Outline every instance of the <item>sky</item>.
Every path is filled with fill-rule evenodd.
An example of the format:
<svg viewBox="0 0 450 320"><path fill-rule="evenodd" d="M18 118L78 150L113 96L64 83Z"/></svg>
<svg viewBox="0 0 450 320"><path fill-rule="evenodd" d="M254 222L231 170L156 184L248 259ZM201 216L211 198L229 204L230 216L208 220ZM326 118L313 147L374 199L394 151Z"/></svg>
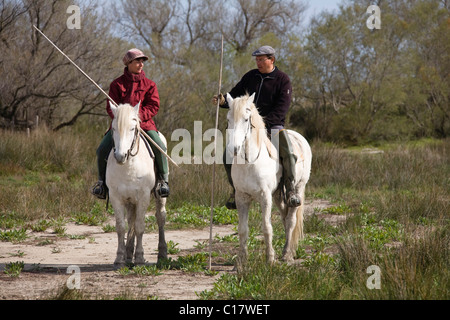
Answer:
<svg viewBox="0 0 450 320"><path fill-rule="evenodd" d="M306 17L306 23L309 23L311 17L319 13L323 10L332 11L336 9L338 9L338 4L342 2L342 0L307 0L308 4L308 8L305 15Z"/></svg>

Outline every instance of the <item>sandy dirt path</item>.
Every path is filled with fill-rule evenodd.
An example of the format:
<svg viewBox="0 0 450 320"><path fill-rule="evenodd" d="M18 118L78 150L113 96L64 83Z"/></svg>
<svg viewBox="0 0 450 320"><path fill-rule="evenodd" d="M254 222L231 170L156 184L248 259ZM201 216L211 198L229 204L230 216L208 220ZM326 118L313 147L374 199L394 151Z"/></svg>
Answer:
<svg viewBox="0 0 450 320"><path fill-rule="evenodd" d="M100 226L77 225L68 222L65 226L67 235L85 236L83 239L72 239L56 235L51 228L43 232L34 232L28 231L28 237L26 241L20 243L0 242L0 300L11 299L47 299L56 296L58 292L67 287L67 281L73 275L67 272L69 266L76 266L80 268L80 288L85 296L92 299L108 299L123 295L128 297L168 299L198 299L197 293L212 288L215 281L225 272L232 272L233 266L215 265L212 269L219 272L212 276L201 273L187 273L180 270L161 270L162 275L152 276L123 276L115 270L113 264L117 247L117 237L115 232L105 233ZM166 230L166 241L171 240L178 244L179 255L184 255L199 243L209 240L209 227L203 229L183 230ZM144 233L144 256L148 264L155 264L157 260L157 233ZM6 264L23 260L25 265L24 269L18 277L12 277L4 273ZM235 234L234 226L230 225L214 226L212 234L222 237L226 235ZM311 215L314 209L329 206L329 202L318 200L306 205L305 216ZM178 255L169 255L175 261ZM112 218L108 223L114 225Z"/></svg>

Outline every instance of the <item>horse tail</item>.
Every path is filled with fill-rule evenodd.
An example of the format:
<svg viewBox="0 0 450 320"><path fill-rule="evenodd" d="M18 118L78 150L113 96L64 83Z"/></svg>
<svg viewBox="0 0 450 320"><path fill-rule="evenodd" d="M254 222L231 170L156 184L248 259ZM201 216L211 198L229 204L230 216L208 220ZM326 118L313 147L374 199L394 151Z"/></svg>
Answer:
<svg viewBox="0 0 450 320"><path fill-rule="evenodd" d="M128 209L127 207L127 212L129 224L128 227L129 228L128 235L127 239L134 239L134 238L136 234L135 229L136 213L134 209L135 208L130 207Z"/></svg>
<svg viewBox="0 0 450 320"><path fill-rule="evenodd" d="M299 240L303 240L304 236L303 229L303 223L304 203L304 192L301 196L301 204L298 208L297 206L296 215L296 224L292 233L291 248L291 249L294 254L298 247L298 244Z"/></svg>

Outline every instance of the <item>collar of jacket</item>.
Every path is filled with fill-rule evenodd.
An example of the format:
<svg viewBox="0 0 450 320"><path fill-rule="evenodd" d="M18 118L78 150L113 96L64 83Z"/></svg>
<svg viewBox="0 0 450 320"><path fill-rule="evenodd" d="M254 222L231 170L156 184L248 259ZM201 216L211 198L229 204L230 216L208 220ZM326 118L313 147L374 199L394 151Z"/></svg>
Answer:
<svg viewBox="0 0 450 320"><path fill-rule="evenodd" d="M273 71L269 73L263 74L257 69L256 70L256 75L264 79L268 78L273 79L275 78L275 75L278 71L278 67L277 69L276 65Z"/></svg>
<svg viewBox="0 0 450 320"><path fill-rule="evenodd" d="M127 67L125 67L124 70L124 74L128 81L129 80L131 82L139 82L145 78L145 72L143 71L139 74L134 74L130 72L129 71Z"/></svg>

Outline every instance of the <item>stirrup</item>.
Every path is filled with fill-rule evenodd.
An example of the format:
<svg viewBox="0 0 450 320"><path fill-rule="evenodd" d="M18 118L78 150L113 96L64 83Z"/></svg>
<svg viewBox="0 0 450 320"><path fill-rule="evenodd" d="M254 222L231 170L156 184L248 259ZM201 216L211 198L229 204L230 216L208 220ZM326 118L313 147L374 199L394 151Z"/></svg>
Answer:
<svg viewBox="0 0 450 320"><path fill-rule="evenodd" d="M235 194L233 193L229 195L231 196L230 197L227 201L225 205L227 209L231 210L236 209L237 209L235 199Z"/></svg>
<svg viewBox="0 0 450 320"><path fill-rule="evenodd" d="M99 180L94 185L91 190L91 193L98 198L103 200L106 199L107 192L107 188L103 181Z"/></svg>
<svg viewBox="0 0 450 320"><path fill-rule="evenodd" d="M168 182L167 182L163 180L159 180L156 187L156 193L159 197L164 198L168 197L170 195L170 191L169 187Z"/></svg>

